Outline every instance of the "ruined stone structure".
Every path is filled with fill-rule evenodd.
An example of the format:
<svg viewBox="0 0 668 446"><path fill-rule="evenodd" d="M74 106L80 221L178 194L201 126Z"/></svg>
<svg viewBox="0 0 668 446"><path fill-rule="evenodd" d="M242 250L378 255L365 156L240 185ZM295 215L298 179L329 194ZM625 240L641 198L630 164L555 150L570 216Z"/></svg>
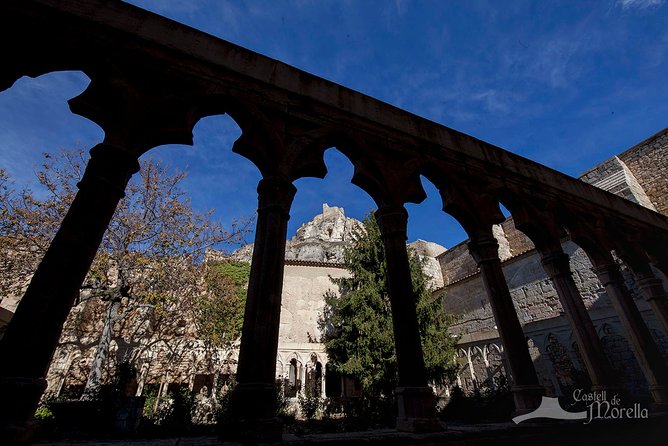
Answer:
<svg viewBox="0 0 668 446"><path fill-rule="evenodd" d="M138 170L138 157L154 147L169 143L192 144L192 128L201 117L228 113L243 131L232 150L253 162L263 175L258 187L258 218L235 390L231 400L240 436L257 439L279 439L282 427L272 412L287 228L297 178L326 176L323 152L334 146L355 165L353 182L373 198L386 253L398 370L397 429L409 431L442 429L436 418L433 393L426 379L414 305L406 245L407 203L419 203L426 197L419 176L435 184L443 199L443 208L460 222L471 239L467 246L479 268L510 372L516 411L525 413L537 407L543 393L501 265L493 226L504 221L499 202L512 212L515 226L532 240L563 306L589 377L597 389L617 385L595 328L572 277L568 258L559 243L565 232L588 256L627 334L656 406L668 405L668 368L624 281L612 250L628 264L664 330L668 321L666 298L649 262L665 274L668 268L668 217L462 133L414 115L364 95L133 6L111 1L61 2L54 0L5 0L0 6L3 63L0 69L0 91L11 87L18 78L62 70L81 70L92 80L85 92L69 101L71 111L94 121L105 131L104 141L93 148L78 193L0 342L0 429L4 437L20 439L46 385L44 378L64 324L105 230L130 177Z"/></svg>
<svg viewBox="0 0 668 446"><path fill-rule="evenodd" d="M494 234L500 246L499 253L505 277L540 379L548 395L562 395L575 386L585 387L587 374L575 337L556 289L545 270L540 265L540 255L529 238L516 228L512 217L496 227ZM493 377L505 372L503 348L477 266L469 254L465 242L438 256L444 273L445 287L436 293L443 296L446 310L462 317L453 327L453 332L460 335L459 354L463 365L458 384L469 392L482 385L493 385ZM585 172L580 179L663 214L668 214L667 190L668 180L668 128L645 141ZM613 303L593 270L592 265L584 250L567 237L561 240L563 250L568 256L573 278L616 376L635 398L649 398L649 390L640 365L634 355L622 322L614 310ZM643 294L644 281L637 282L627 265L620 261L625 282L664 357L668 357L668 341L661 321L652 310L648 297L654 294ZM656 295L665 295L668 284L664 279L663 291L658 290ZM650 282L651 286L658 286L658 282Z"/></svg>

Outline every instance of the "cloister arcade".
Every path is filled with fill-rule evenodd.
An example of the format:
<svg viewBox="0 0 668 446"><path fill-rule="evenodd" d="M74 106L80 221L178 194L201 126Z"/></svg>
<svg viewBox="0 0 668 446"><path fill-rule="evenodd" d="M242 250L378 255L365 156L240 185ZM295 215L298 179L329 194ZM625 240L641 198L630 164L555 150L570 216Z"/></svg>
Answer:
<svg viewBox="0 0 668 446"><path fill-rule="evenodd" d="M63 70L81 70L92 80L85 92L69 101L71 111L93 121L106 132L103 142L94 146L76 198L30 284L0 344L0 429L16 437L33 413L46 386L44 378L66 318L128 180L139 169L138 157L156 146L169 143L192 144L192 127L203 117L220 114L231 115L243 132L231 150L253 161L263 176L258 185L258 218L235 388L231 403L243 434L264 439L280 439L281 427L273 412L280 306L287 224L297 178L325 176L324 151L333 146L349 158L355 169L352 182L374 199L378 209L376 216L385 246L399 376L397 430L428 431L442 428L436 418L433 392L427 383L416 318L406 246L407 203L419 203L426 197L420 181L421 174L441 192L443 210L457 219L470 237L469 250L480 268L508 364L517 413L536 409L543 393L501 267L492 226L504 220L500 203L510 211L518 228L531 238L559 295L593 386L597 389L617 387L598 336L574 284L560 241L566 233L587 252L598 276L612 300L659 408L668 405L668 368L625 286L612 251L629 265L664 329L668 329L668 305L660 282L650 265L668 275L668 219L664 216L490 144L157 15L123 3L106 1L6 0L0 6L3 63L0 72L0 91L9 88L19 78Z"/></svg>

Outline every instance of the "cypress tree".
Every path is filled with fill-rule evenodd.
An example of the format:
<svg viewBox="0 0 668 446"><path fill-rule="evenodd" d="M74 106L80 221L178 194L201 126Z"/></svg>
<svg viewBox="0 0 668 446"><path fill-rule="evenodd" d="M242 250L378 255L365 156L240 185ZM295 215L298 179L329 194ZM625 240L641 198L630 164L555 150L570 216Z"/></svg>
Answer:
<svg viewBox="0 0 668 446"><path fill-rule="evenodd" d="M359 382L366 408L374 410L379 404L392 402L392 394L398 380L390 304L387 288L385 254L379 228L373 214L369 214L362 222L362 226L355 229L351 246L344 250L344 263L351 277L331 279L339 289L339 294L329 291L325 296L325 307L320 323L330 368ZM457 369L454 359L456 339L447 332L453 318L444 312L440 297L433 297L423 267L424 261L411 249L409 257L414 295L427 375L432 384L443 385L453 380Z"/></svg>

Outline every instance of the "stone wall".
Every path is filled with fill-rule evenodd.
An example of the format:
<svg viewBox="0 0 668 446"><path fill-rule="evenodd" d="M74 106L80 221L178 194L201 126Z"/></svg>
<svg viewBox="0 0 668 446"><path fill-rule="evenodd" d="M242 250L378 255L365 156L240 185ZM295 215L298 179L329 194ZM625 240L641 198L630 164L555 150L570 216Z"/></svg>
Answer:
<svg viewBox="0 0 668 446"><path fill-rule="evenodd" d="M466 243L460 243L437 257L442 271L444 284L446 286L461 280L473 274L477 271L477 266L474 260L470 255Z"/></svg>
<svg viewBox="0 0 668 446"><path fill-rule="evenodd" d="M534 250L507 260L503 264L503 270L521 324L557 317L563 311L554 287L541 266L538 254ZM494 330L495 325L490 305L486 294L481 276L476 274L458 282L451 283L442 291L444 306L448 313L462 316L461 320L453 326L454 333L463 334ZM588 308L609 307L610 304L600 283L591 270L591 265L584 251L568 240L563 245L564 251L569 254L571 267L574 272L574 278Z"/></svg>
<svg viewBox="0 0 668 446"><path fill-rule="evenodd" d="M476 274L478 270L476 263L470 255L468 249L467 242L463 242L437 256L436 259L439 263L443 276L444 286L460 281L469 276ZM534 247L531 241L521 232L514 227L512 216L501 224L493 226L493 234L499 245L499 258L504 261L533 249Z"/></svg>
<svg viewBox="0 0 668 446"><path fill-rule="evenodd" d="M338 288L329 278L349 277L348 271L340 267L304 263L295 265L288 262L285 267L281 309L279 337L279 345L283 343L308 343L320 340L320 331L317 324L319 317L322 313L325 304L324 295L327 291L332 291L338 294Z"/></svg>
<svg viewBox="0 0 668 446"><path fill-rule="evenodd" d="M668 128L660 132L617 156L612 158L589 170L581 176L581 180L597 185L601 185L605 189L648 207L653 208L658 212L668 214L668 163ZM621 183L616 185L604 182L606 178L614 177L615 175L624 177L625 188Z"/></svg>
<svg viewBox="0 0 668 446"><path fill-rule="evenodd" d="M499 244L499 252L505 277L541 383L545 386L548 396L565 394L572 387L586 385L586 373L570 328L554 288L541 266L539 257L530 240L514 227L512 217L493 229ZM490 369L479 370L485 347L499 342L498 333L482 280L464 241L438 257L444 277L445 287L438 291L448 312L460 316L460 320L452 326L452 331L460 336L460 359L465 358L459 381L466 387L466 382L477 381L476 386L489 375ZM623 153L606 161L584 173L582 180L668 215L668 128ZM647 385L616 314L604 289L593 272L591 263L583 250L571 241L564 240L561 245L570 258L570 266L578 289L603 342L606 353L626 387L638 396L648 396ZM651 310L643 299L628 269L621 263L622 271L628 288L665 357L668 357L668 341Z"/></svg>
<svg viewBox="0 0 668 446"><path fill-rule="evenodd" d="M413 250L423 262L423 271L429 277L428 285L433 289L437 289L443 287L444 283L439 261L438 262L437 257L446 251L446 248L438 244L419 239L414 242L407 244L408 248Z"/></svg>

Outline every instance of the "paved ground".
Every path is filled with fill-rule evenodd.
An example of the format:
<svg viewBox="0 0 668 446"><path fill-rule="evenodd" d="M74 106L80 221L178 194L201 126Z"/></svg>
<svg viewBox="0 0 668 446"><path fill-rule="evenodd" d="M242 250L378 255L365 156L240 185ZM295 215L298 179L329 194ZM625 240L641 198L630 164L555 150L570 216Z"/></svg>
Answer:
<svg viewBox="0 0 668 446"><path fill-rule="evenodd" d="M282 445L290 446L325 445L416 445L495 446L509 444L521 446L565 445L570 446L598 446L643 444L641 446L666 445L668 437L668 415L660 415L641 420L612 420L604 421L596 420L589 424L584 424L580 421L568 422L539 422L516 425L512 423L466 426L450 426L443 432L424 434L399 433L393 430L378 430L355 433L345 433L296 436L291 434L284 434ZM66 439L54 442L38 442L37 446L87 445L94 446L229 446L241 445L241 443L224 442L213 436L159 439L113 440L100 441L96 440L76 440Z"/></svg>

